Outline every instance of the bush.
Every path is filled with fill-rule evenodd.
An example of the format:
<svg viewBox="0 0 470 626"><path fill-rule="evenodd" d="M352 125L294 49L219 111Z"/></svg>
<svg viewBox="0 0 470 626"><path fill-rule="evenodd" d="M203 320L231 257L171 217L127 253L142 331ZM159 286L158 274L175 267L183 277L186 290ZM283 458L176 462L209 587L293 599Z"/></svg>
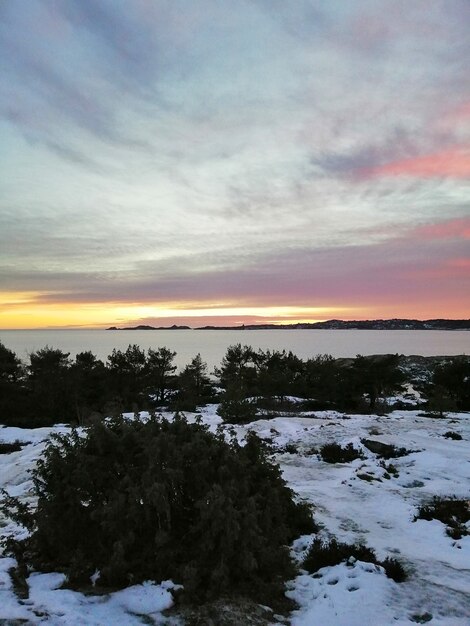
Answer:
<svg viewBox="0 0 470 626"><path fill-rule="evenodd" d="M256 419L257 407L250 399L244 398L238 390L230 389L224 396L217 410L218 415L224 420L224 422L236 424L246 424Z"/></svg>
<svg viewBox="0 0 470 626"><path fill-rule="evenodd" d="M310 547L303 563L303 567L311 573L315 573L321 568L329 566L333 566L346 561L352 557L361 561L373 563L384 568L385 574L396 582L401 582L407 579L407 574L402 565L395 559L387 558L383 561L379 561L374 551L363 544L350 544L339 542L334 538L328 541L323 541L317 537Z"/></svg>
<svg viewBox="0 0 470 626"><path fill-rule="evenodd" d="M323 541L317 537L311 545L304 561L303 565L311 574L324 567L333 566L346 561L351 557L366 562L376 562L376 557L374 551L363 544L352 544L342 543L333 538L329 541Z"/></svg>
<svg viewBox="0 0 470 626"><path fill-rule="evenodd" d="M438 410L442 417L443 411L458 410L466 410L470 409L470 387L469 383L470 371L470 357L466 356L459 356L437 366L433 372L432 381L434 386L431 393L431 405L437 398L438 402L438 406L433 408Z"/></svg>
<svg viewBox="0 0 470 626"><path fill-rule="evenodd" d="M25 443L21 443L18 441L16 441L11 443L7 442L0 442L0 454L9 454L14 452L21 451L22 447L26 445Z"/></svg>
<svg viewBox="0 0 470 626"><path fill-rule="evenodd" d="M446 531L449 536L455 539L459 539L469 534L469 530L466 525L470 520L470 505L468 500L460 500L454 497L448 498L447 499L436 496L429 504L425 504L420 506L414 520L421 519L429 521L433 519L439 520L447 526Z"/></svg>
<svg viewBox="0 0 470 626"><path fill-rule="evenodd" d="M320 449L320 455L323 461L330 463L346 463L354 460L358 458L363 459L365 458L362 452L354 447L352 443L347 444L344 448L336 443L324 444Z"/></svg>
<svg viewBox="0 0 470 626"><path fill-rule="evenodd" d="M280 592L284 581L294 573L287 546L297 535L314 531L310 508L293 502L293 493L286 485L277 466L270 463L262 443L253 433L247 436L246 445L240 446L234 438L227 443L222 433L212 434L202 424L189 424L181 417L175 416L174 422L152 416L147 422L115 418L106 423L94 423L83 436L74 430L70 435L55 435L33 473L37 509L32 511L13 498L5 498L3 507L11 517L31 531L29 539L9 542L9 551L37 570L65 572L71 585L88 585L91 575L99 571L99 586L123 586L147 580L171 579L184 585L186 594L204 600L222 595L243 594L267 600Z"/></svg>
<svg viewBox="0 0 470 626"><path fill-rule="evenodd" d="M447 431L444 435L445 438L448 438L454 440L462 440L462 436L460 434L453 431Z"/></svg>
<svg viewBox="0 0 470 626"><path fill-rule="evenodd" d="M379 563L384 569L387 576L393 580L398 583L403 582L407 579L407 573L406 571L398 560L390 557L388 557Z"/></svg>
<svg viewBox="0 0 470 626"><path fill-rule="evenodd" d="M378 441L366 439L365 438L360 441L367 449L375 454L380 458L386 459L397 458L410 454L414 452L413 450L409 450L403 447L398 447L392 444L386 444Z"/></svg>
<svg viewBox="0 0 470 626"><path fill-rule="evenodd" d="M385 471L385 477L391 478L390 477L390 476L394 476L396 478L400 475L396 466L390 463L388 464L384 462L386 461L381 461L378 466L382 467Z"/></svg>

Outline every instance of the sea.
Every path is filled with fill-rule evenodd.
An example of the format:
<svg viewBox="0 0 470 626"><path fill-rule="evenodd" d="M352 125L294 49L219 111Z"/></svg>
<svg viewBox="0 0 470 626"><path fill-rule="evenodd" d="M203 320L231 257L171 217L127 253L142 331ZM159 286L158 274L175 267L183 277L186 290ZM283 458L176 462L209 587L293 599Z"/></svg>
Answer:
<svg viewBox="0 0 470 626"><path fill-rule="evenodd" d="M335 357L354 357L359 354L363 355L396 353L406 355L437 356L470 355L470 331L398 330L304 330L297 329L267 330L79 330L0 330L0 342L28 363L30 353L48 346L69 353L73 359L77 353L90 350L105 363L114 348L124 350L132 343L145 350L166 347L176 352L175 363L179 368L184 367L198 352L211 370L220 364L228 346L239 343L263 350L288 350L304 360L320 354L329 354Z"/></svg>

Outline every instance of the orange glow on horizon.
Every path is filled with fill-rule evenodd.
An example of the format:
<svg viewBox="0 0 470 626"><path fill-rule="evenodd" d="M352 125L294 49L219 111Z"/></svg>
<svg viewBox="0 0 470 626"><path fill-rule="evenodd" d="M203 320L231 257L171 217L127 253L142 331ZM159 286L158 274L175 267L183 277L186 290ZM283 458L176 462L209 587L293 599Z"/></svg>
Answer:
<svg viewBox="0 0 470 626"><path fill-rule="evenodd" d="M168 306L158 305L118 303L88 303L84 304L64 303L43 303L35 301L31 294L20 294L14 299L0 298L0 329L28 329L70 327L99 328L111 326L122 326L146 323L146 319L153 319L153 324L172 325L175 319L186 319L185 325L206 325L206 320L215 325L233 325L226 320L239 319L239 323L292 323L310 321L319 321L340 315L350 314L354 309L350 307L300 307L284 306L234 307L219 305L214 306L206 305L194 305L194 308L172 304Z"/></svg>
<svg viewBox="0 0 470 626"><path fill-rule="evenodd" d="M38 300L40 294L29 292L14 294L0 294L0 329L95 328L105 328L111 326L130 326L142 324L168 326L174 324L194 327L207 325L222 326L235 326L245 324L258 324L269 323L278 325L297 323L311 323L332 319L342 319L347 320L403 318L425 319L446 317L455 318L468 318L468 311L462 301L446 304L447 312L443 311L437 303L423 303L419 306L412 303L402 304L390 304L385 302L380 305L364 303L360 306L348 305L334 305L330 307L262 306L231 307L220 304L213 306L207 303L178 304L172 303L166 306L161 304L97 303L78 304L74 303L45 303Z"/></svg>

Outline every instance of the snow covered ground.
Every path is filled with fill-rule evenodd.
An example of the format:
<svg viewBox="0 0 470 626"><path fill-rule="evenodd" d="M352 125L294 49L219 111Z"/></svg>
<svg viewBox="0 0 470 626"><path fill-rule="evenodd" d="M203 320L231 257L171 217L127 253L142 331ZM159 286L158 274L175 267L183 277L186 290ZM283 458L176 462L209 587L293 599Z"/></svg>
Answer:
<svg viewBox="0 0 470 626"><path fill-rule="evenodd" d="M315 417L283 417L256 421L246 427L235 427L238 436L242 439L248 427L272 442L276 449L275 460L280 463L286 480L301 498L313 504L316 521L320 524L322 536L335 535L340 541L365 543L376 551L380 560L388 556L398 558L409 572L409 580L399 584L386 577L382 569L372 564L359 562L324 568L314 575L303 572L288 584L287 596L296 600L299 606L290 617L291 626L398 626L425 622L433 626L468 626L470 622L470 535L456 541L447 536L444 525L438 521L413 520L418 505L436 495L470 499L470 414L452 414L442 419L419 417L417 411L396 411L386 416L346 415L328 411L315 413ZM69 624L98 625L176 624L161 613L171 605L173 584L169 581L158 584L151 582L106 595L87 595L61 588L64 575L34 573L28 579L29 597L23 600L15 594L8 570L15 564L12 558L0 556L0 622L57 625ZM0 484L11 494L29 500L32 486L28 471L40 456L49 433L67 430L65 426L32 430L0 427L0 442L26 442L21 451L0 455ZM378 458L362 446L360 439L365 437L413 450L411 454L391 460L398 473L387 478ZM332 465L321 461L314 451L325 443L334 441L343 445L351 442L365 453L367 459ZM203 421L215 429L220 422L214 405L202 410ZM293 554L300 560L312 540L312 536L299 538L293 545ZM11 523L0 519L3 534L17 531ZM463 440L448 439L443 436L449 430L459 433Z"/></svg>

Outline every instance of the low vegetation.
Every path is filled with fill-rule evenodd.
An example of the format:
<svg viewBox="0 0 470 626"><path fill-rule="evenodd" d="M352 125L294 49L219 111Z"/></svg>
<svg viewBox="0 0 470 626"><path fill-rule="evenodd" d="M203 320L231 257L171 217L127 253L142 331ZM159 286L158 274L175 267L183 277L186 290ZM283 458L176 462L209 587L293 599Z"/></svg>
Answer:
<svg viewBox="0 0 470 626"><path fill-rule="evenodd" d="M362 445L375 454L380 458L387 460L394 458L398 458L410 454L415 451L409 450L403 447L398 447L392 444L386 444L378 441L366 439L361 439Z"/></svg>
<svg viewBox="0 0 470 626"><path fill-rule="evenodd" d="M173 580L184 585L186 597L202 600L228 595L244 595L266 602L282 594L283 583L295 573L287 546L298 535L314 532L315 528L309 506L294 502L292 492L282 479L279 467L271 463L261 440L250 432L243 447L234 438L227 442L222 433L213 434L202 424L190 424L179 415L171 422L155 416L146 421L118 418L94 424L83 435L74 429L69 435L55 435L33 473L37 507L34 511L19 501L4 494L3 511L31 532L24 540L8 539L7 550L22 564L39 570L64 572L72 586L89 586L91 576L98 571L97 586L119 587L147 580Z"/></svg>
<svg viewBox="0 0 470 626"><path fill-rule="evenodd" d="M462 436L458 433L453 431L447 431L443 436L446 438L454 440L462 440Z"/></svg>
<svg viewBox="0 0 470 626"><path fill-rule="evenodd" d="M411 373L402 368L399 355L358 356L354 359L335 359L329 355L318 355L304 361L288 351L263 351L239 344L229 346L219 368L211 376L199 353L178 373L174 360L177 353L165 347L143 351L136 345L129 345L126 350L113 350L104 363L88 350L71 359L69 353L47 346L30 354L28 363L23 363L15 353L0 343L0 422L9 425L34 427L63 422L84 425L107 416L140 410L154 410L162 406L175 410L193 411L209 402L220 402L220 414L226 422L247 423L262 411L269 411L271 415L328 409L364 413L384 413L391 409L387 399L403 389L404 383L414 380ZM432 416L444 415L443 410L470 410L470 357L457 357L446 362L437 364L420 391L428 397L427 408Z"/></svg>
<svg viewBox="0 0 470 626"><path fill-rule="evenodd" d="M407 574L405 570L398 560L388 557L383 561L378 560L374 550L362 544L350 544L339 542L334 538L325 541L317 537L311 545L303 563L303 567L311 573L315 573L320 569L324 567L336 565L343 562L347 562L351 557L358 560L375 564L383 567L387 576L397 582L402 582L407 579Z"/></svg>
<svg viewBox="0 0 470 626"><path fill-rule="evenodd" d="M292 454L297 454L298 452L298 447L296 444L289 442L291 443L288 443L279 450L279 452L283 453Z"/></svg>
<svg viewBox="0 0 470 626"><path fill-rule="evenodd" d="M327 463L345 463L366 458L364 447L375 455L374 465L357 463L352 477L371 482L399 476L391 460L410 454L412 450L375 440L387 431L386 420L370 420L382 428L370 428L358 448L333 442L305 449L301 437L289 441L272 427L270 447L250 432L244 446L220 431L214 435L202 423L190 424L179 414L172 422L154 414L158 407L195 412L203 404L217 401L224 423L247 424L261 415L294 415L299 411L327 408L378 413L384 408L386 395L399 390L405 377L396 358L333 359L325 355L304 361L287 352L255 351L239 344L229 348L220 367L211 378L199 354L177 374L174 352L164 347L144 352L134 345L123 351L114 350L105 364L88 351L71 360L68 354L48 347L31 354L28 366L0 344L0 419L13 425L39 426L65 420L86 427L53 437L33 474L35 509L4 493L1 509L29 532L5 540L5 551L16 558L18 566L11 579L27 594L26 577L31 570L65 572L69 586L88 591L92 577L100 591L150 580L171 579L184 586L183 599L215 605L239 601L274 605L283 595L284 582L297 574L287 548L294 538L317 531L309 507L296 502L272 459L274 453L317 455ZM367 545L314 539L303 565L310 573L354 558L380 566L396 583L406 579L407 572L397 558L380 559ZM458 384L466 363L438 367L427 388L427 408L434 417L443 415L442 407L466 407L466 387ZM452 498L436 498L419 508L416 519L440 520L453 540L469 534L469 501ZM26 443L0 443L0 455L19 451ZM441 423L440 436L454 440L462 439L458 432L444 431ZM319 426L340 425L340 417L334 416ZM150 412L149 420L138 417L143 408ZM136 416L128 420L121 414L133 410ZM405 487L424 485L416 480Z"/></svg>
<svg viewBox="0 0 470 626"><path fill-rule="evenodd" d="M381 461L379 464L384 470L384 478L389 479L393 476L395 478L399 477L399 472L396 466L391 463L385 463L385 461Z"/></svg>
<svg viewBox="0 0 470 626"><path fill-rule="evenodd" d="M350 443L343 447L337 443L329 443L321 446L319 453L323 461L334 464L335 463L347 463L357 459L364 459L365 457L361 450L355 448L352 443Z"/></svg>
<svg viewBox="0 0 470 626"><path fill-rule="evenodd" d="M255 403L251 400L243 397L243 395L237 390L230 389L222 398L217 410L218 415L224 420L224 422L235 424L246 424L256 419L257 408Z"/></svg>
<svg viewBox="0 0 470 626"><path fill-rule="evenodd" d="M425 624L433 620L433 616L432 614L428 612L423 612L425 613L418 614L418 613L411 615L410 619L414 622L420 624Z"/></svg>
<svg viewBox="0 0 470 626"><path fill-rule="evenodd" d="M453 497L445 498L437 496L428 503L420 506L416 515L414 521L421 519L429 521L435 519L446 525L446 533L454 539L461 539L462 537L470 534L470 529L466 526L470 519L470 501Z"/></svg>
<svg viewBox="0 0 470 626"><path fill-rule="evenodd" d="M15 452L20 451L25 444L18 441L14 441L16 442L0 442L0 454L9 454Z"/></svg>

